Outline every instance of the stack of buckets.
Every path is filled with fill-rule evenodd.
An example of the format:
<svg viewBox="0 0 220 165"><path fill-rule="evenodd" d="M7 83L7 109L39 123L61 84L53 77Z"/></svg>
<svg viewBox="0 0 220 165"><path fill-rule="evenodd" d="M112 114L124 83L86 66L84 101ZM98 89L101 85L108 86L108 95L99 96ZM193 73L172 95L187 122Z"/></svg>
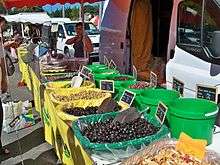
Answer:
<svg viewBox="0 0 220 165"><path fill-rule="evenodd" d="M170 129L171 133L171 137L178 139L181 132L184 132L190 136L195 139L203 139L207 140L208 144L212 144L212 139L214 128L214 126L218 111L218 105L213 102L206 100L202 99L186 98L180 98L180 94L175 91L163 89L148 89L143 91L139 97L136 101L138 106L140 110L144 110L147 106L150 107L149 113L152 115L155 115L158 103L161 101L168 107L168 110L166 119L166 123Z"/></svg>

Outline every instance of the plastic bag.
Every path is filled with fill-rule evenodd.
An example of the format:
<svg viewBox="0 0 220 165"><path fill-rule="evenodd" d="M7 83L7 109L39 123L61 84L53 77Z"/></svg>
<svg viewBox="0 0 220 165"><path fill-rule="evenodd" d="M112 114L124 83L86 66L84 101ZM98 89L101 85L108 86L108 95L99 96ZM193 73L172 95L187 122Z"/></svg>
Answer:
<svg viewBox="0 0 220 165"><path fill-rule="evenodd" d="M121 165L137 165L140 158L148 157L152 156L157 155L160 150L166 148L171 147L175 147L177 141L173 139L166 139L156 142L153 143L144 149L140 151L134 155L127 159L122 162ZM206 151L206 155L203 161L204 162L209 163L213 165L219 165L220 163L220 156L216 153L212 151L208 150Z"/></svg>

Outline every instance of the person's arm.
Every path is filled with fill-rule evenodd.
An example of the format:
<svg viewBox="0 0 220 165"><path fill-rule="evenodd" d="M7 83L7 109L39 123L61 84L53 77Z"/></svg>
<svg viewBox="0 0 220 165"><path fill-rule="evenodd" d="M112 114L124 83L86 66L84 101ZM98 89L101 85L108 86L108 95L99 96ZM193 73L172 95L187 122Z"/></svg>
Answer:
<svg viewBox="0 0 220 165"><path fill-rule="evenodd" d="M11 47L15 44L15 41L6 41L8 42L4 42L3 46L6 50L7 49Z"/></svg>
<svg viewBox="0 0 220 165"><path fill-rule="evenodd" d="M93 52L93 47L91 39L87 36L85 38L85 49L87 53L89 53Z"/></svg>
<svg viewBox="0 0 220 165"><path fill-rule="evenodd" d="M73 38L68 39L66 42L67 45L71 45L75 43L76 43L77 39L77 37L73 37Z"/></svg>
<svg viewBox="0 0 220 165"><path fill-rule="evenodd" d="M1 77L2 75L1 80L1 89L2 93L8 92L7 91L8 87L7 80L6 70L4 58L0 58L0 62L1 72Z"/></svg>

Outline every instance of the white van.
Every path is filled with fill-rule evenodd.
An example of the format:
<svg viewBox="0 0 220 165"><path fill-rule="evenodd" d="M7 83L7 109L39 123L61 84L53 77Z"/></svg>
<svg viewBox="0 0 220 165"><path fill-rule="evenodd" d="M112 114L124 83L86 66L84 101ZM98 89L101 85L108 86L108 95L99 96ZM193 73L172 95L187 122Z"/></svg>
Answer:
<svg viewBox="0 0 220 165"><path fill-rule="evenodd" d="M134 61L134 56L135 52L139 51L139 59L143 64L149 65L146 60L144 55L144 49L148 49L150 38L152 41L152 46L150 54L154 57L159 57L163 58L166 65L166 84L169 89L174 89L178 90L186 97L205 97L207 98L215 96L213 93L219 93L215 90L220 89L220 0L126 0L128 1L120 0L114 1L108 1L101 25L100 57L102 62L104 56L110 59L113 59L122 73L128 73L132 71L131 67ZM147 34L151 29L147 25L142 23L147 20L152 23L152 39ZM140 28L139 33L140 39L134 37L134 31L136 31ZM136 47L131 45L136 41ZM147 77L147 70L143 75ZM135 20L132 25L132 19ZM141 67L136 65L136 68Z"/></svg>
<svg viewBox="0 0 220 165"><path fill-rule="evenodd" d="M168 62L166 66L166 80L168 88L172 88L178 83L183 86L181 92L183 96L190 97L197 97L199 93L199 86L206 87L206 96L211 95L210 90L220 89L220 18L220 0L187 0L183 1L177 0L174 3L170 31L168 51ZM217 97L216 101L220 101Z"/></svg>
<svg viewBox="0 0 220 165"><path fill-rule="evenodd" d="M58 30L57 47L58 51L62 52L69 55L74 55L74 49L72 45L69 45L65 44L67 40L75 36L75 25L79 22L75 21L71 21L70 19L66 18L51 18L52 25L53 24L58 24ZM94 50L95 51L90 54L90 57L93 57L98 56L99 50L100 33L99 32L95 25L90 22L85 22L85 28L86 32L90 38L93 44Z"/></svg>

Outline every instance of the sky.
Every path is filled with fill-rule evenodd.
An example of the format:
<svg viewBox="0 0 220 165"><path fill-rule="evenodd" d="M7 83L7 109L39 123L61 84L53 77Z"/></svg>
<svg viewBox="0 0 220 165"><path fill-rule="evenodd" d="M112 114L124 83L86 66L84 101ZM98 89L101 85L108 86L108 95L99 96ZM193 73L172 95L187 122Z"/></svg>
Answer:
<svg viewBox="0 0 220 165"><path fill-rule="evenodd" d="M61 10L62 9L62 5L58 4L54 5L46 5L42 7L44 11L51 13L52 12L57 10ZM71 8L78 7L81 5L79 3L75 4L71 4L67 3L63 6L67 9L67 8ZM95 4L91 4L93 5L97 5L99 3L93 3Z"/></svg>

